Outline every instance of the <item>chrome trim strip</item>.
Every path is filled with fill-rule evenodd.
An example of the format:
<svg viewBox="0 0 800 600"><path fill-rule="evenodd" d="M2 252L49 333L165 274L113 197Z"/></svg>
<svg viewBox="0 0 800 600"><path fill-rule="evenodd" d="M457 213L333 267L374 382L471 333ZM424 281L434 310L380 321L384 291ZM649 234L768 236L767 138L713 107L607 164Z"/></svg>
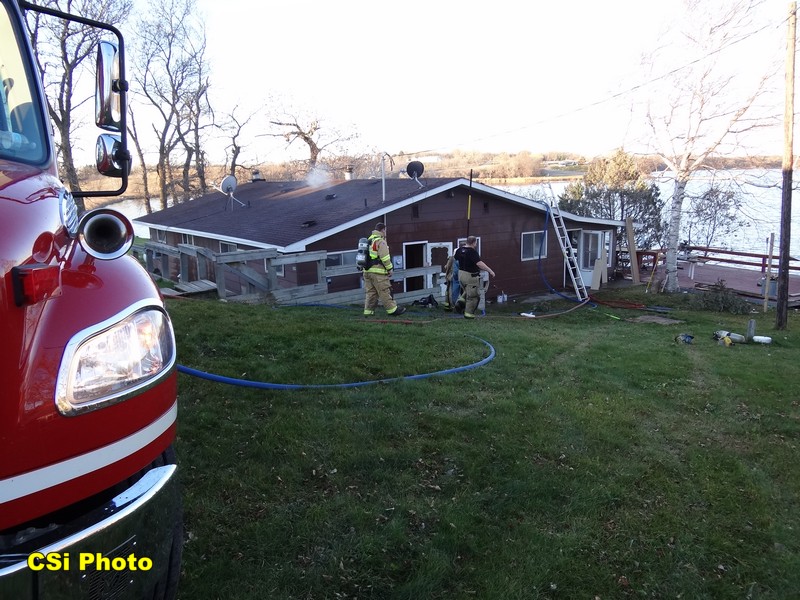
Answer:
<svg viewBox="0 0 800 600"><path fill-rule="evenodd" d="M177 469L176 465L172 464L154 468L147 473L135 484L110 501L106 506L107 511L118 509L108 517L97 522L74 534L38 550L42 553L60 552L113 526L140 509L152 500L166 485L174 475ZM27 568L27 554L20 557L20 562L0 569L0 579L23 569Z"/></svg>
<svg viewBox="0 0 800 600"><path fill-rule="evenodd" d="M64 188L59 188L58 192L59 208L61 221L67 233L70 238L75 238L77 233L79 220L76 204L72 195Z"/></svg>
<svg viewBox="0 0 800 600"><path fill-rule="evenodd" d="M100 469L129 456L155 440L165 432L176 422L177 412L177 399L170 408L160 417L149 425L125 438L92 451L46 467L0 480L0 503L8 502L61 484Z"/></svg>

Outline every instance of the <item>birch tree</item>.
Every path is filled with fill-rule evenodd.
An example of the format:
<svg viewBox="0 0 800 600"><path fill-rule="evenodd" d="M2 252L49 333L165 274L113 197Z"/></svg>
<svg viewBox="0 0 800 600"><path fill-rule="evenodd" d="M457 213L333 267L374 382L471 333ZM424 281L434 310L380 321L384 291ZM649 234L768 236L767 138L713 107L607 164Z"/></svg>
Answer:
<svg viewBox="0 0 800 600"><path fill-rule="evenodd" d="M682 27L672 31L673 37L649 57L648 64L651 69L651 80L662 84L655 89L649 88L645 109L645 120L650 131L652 148L666 164L674 183L668 214L665 290L669 292L678 291L677 260L683 206L687 184L694 173L704 168L712 155L723 155L743 150L748 134L774 123L774 109L763 103L776 73L776 64L766 65L759 63L756 71L751 57L745 53L751 43L771 43L783 14L775 10L773 23L757 22L767 14L760 0L687 0Z"/></svg>

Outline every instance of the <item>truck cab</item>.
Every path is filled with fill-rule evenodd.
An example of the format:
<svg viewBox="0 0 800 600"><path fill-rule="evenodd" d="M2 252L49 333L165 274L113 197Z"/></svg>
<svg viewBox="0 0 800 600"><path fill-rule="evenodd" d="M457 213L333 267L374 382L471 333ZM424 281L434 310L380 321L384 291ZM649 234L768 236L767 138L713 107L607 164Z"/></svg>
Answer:
<svg viewBox="0 0 800 600"><path fill-rule="evenodd" d="M123 215L104 208L79 214L74 195L61 183L44 91L26 30L24 12L33 10L86 27L94 27L116 40L100 42L97 62L96 123L102 130L96 149L98 171L121 182L112 192L87 192L82 195L121 195L126 188L131 159L127 149L123 39L113 26L16 0L0 0L0 383L0 597L18 600L56 598L174 598L177 590L183 535L181 503L173 448L177 411L176 347L172 326L159 290L142 266L128 254L134 237L131 224Z"/></svg>

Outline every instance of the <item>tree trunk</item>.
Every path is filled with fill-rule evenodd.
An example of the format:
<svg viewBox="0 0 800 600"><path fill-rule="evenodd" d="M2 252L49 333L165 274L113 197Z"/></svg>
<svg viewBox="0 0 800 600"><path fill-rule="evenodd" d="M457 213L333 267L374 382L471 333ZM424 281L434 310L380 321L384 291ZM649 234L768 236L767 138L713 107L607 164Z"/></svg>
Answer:
<svg viewBox="0 0 800 600"><path fill-rule="evenodd" d="M133 141L141 165L143 185L143 194L144 196L142 201L147 215L153 213L150 198L148 179L148 172L143 151L136 132L135 118L132 111L130 115L129 139Z"/></svg>
<svg viewBox="0 0 800 600"><path fill-rule="evenodd" d="M159 183L160 205L162 210L167 209L168 191L168 173L167 175L168 168L165 157L163 154L159 156L159 161L157 167L157 172Z"/></svg>
<svg viewBox="0 0 800 600"><path fill-rule="evenodd" d="M234 143L232 152L231 157L231 161L229 173L230 175L235 176L236 174L236 169L237 165L238 157L241 151L240 147Z"/></svg>
<svg viewBox="0 0 800 600"><path fill-rule="evenodd" d="M670 293L679 291L677 260L677 252L679 241L681 223L682 207L685 195L685 190L689 175L687 172L678 171L676 175L670 210L670 217L667 240L666 265L666 273L665 290Z"/></svg>
<svg viewBox="0 0 800 600"><path fill-rule="evenodd" d="M206 179L205 162L205 153L202 149L199 122L199 117L197 122L196 120L193 127L194 137L195 159L195 164L199 187L199 195L204 195L208 188ZM201 113L198 105L198 115Z"/></svg>
<svg viewBox="0 0 800 600"><path fill-rule="evenodd" d="M182 188L183 186L182 202L186 202L190 200L191 195L190 182L190 172L195 149L187 146L185 149L186 153L182 170Z"/></svg>
<svg viewBox="0 0 800 600"><path fill-rule="evenodd" d="M61 165L67 185L70 191L74 193L81 190L80 184L72 153L72 146L70 138L68 134L64 138L64 132L61 132ZM79 214L85 212L86 208L83 196L74 197Z"/></svg>

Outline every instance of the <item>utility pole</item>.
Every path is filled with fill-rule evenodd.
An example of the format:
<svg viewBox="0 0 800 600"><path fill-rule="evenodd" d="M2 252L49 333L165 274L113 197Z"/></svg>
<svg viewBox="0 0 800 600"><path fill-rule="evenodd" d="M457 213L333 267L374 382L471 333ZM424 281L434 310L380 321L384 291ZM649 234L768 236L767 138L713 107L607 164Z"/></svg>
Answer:
<svg viewBox="0 0 800 600"><path fill-rule="evenodd" d="M791 2L789 6L785 83L784 150L782 166L782 190L780 244L776 307L776 329L783 330L787 328L788 314L788 292L790 255L793 148L795 58L796 34L796 2Z"/></svg>

